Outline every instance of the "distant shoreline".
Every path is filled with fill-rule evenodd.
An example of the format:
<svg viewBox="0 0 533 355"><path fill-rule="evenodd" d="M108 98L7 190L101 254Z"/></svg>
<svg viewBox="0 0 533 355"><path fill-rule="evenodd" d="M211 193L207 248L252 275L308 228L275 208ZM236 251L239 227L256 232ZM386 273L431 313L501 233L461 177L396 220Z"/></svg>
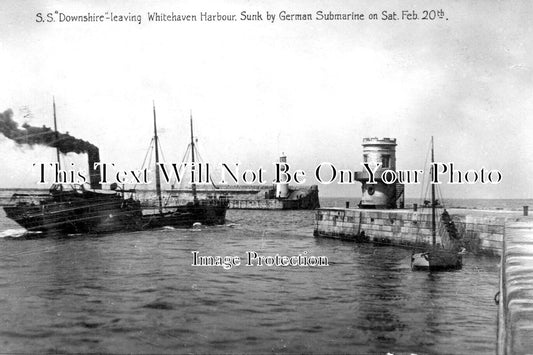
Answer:
<svg viewBox="0 0 533 355"><path fill-rule="evenodd" d="M533 204L533 197L528 198L448 198L444 201L471 201L476 200L483 201L487 201L491 200L496 201L531 201ZM0 191L48 191L50 187L36 188L31 188L9 187L0 187ZM321 199L338 199L359 200L361 197L345 196L320 196ZM406 197L406 201L414 202L415 203L421 199L415 198ZM249 189L259 189L265 187L251 185ZM234 188L231 185L218 190L222 191L226 189ZM142 191L157 191L154 189L136 189ZM172 189L163 189L163 191L172 191ZM217 189L208 189L210 190L217 191Z"/></svg>

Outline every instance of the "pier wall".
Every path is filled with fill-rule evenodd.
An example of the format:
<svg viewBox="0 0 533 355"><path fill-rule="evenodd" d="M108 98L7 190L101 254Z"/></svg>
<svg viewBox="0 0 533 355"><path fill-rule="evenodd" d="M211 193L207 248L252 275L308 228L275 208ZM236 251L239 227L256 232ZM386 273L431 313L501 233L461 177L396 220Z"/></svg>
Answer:
<svg viewBox="0 0 533 355"><path fill-rule="evenodd" d="M533 293L533 220L528 221L513 222L506 225L500 268L500 293L494 298L499 303L498 316L497 355L512 354L533 354L533 348Z"/></svg>
<svg viewBox="0 0 533 355"><path fill-rule="evenodd" d="M198 187L196 196L200 199L206 199L214 197L225 197L229 202L229 208L238 209L281 210L308 209L315 209L319 207L318 185L304 186L289 186L290 195L287 198L279 199L274 198L275 189L271 186L257 185L237 185L218 189ZM9 204L13 193L23 193L28 195L27 198L28 203L39 203L39 195L48 195L48 189L0 189L0 205L5 205ZM193 201L193 195L190 188L182 189L162 190L162 199L164 205L181 205ZM149 208L158 206L158 198L155 190L151 189L139 189L132 193L126 192L126 197L132 197L141 201L143 207Z"/></svg>
<svg viewBox="0 0 533 355"><path fill-rule="evenodd" d="M425 246L432 243L431 209L420 209L416 212L411 210L372 210L353 208L322 208L316 211L315 224L315 236L336 238L364 242L370 242L403 246ZM486 211L462 209L449 209L448 212L454 223L459 234L463 239L467 251L477 254L502 255L502 243L506 223L523 219L520 212L492 211ZM441 238L444 234L444 225L440 220L443 209L437 209L436 213L437 221L437 230L436 243L441 244L446 241Z"/></svg>
<svg viewBox="0 0 533 355"><path fill-rule="evenodd" d="M501 255L502 251L502 243L504 236L505 224L509 221L520 219L520 213L502 215L494 214L495 212L487 212L483 215L479 215L479 211L474 211L469 214L468 210L460 211L464 214L453 213L452 218L457 228L459 233L462 237L467 251L477 254L496 255Z"/></svg>
<svg viewBox="0 0 533 355"><path fill-rule="evenodd" d="M290 195L286 198L280 199L274 198L274 191L271 187L265 186L240 186L228 188L212 189L197 189L197 196L200 200L215 197L221 197L226 198L229 202L229 208L234 209L284 210L305 209L314 209L319 207L319 201L318 186L312 185L313 186L293 187L289 187ZM194 200L190 189L178 190L166 190L162 191L163 201L171 205L180 205ZM156 206L157 202L157 196L155 190L137 190L136 195L144 206Z"/></svg>
<svg viewBox="0 0 533 355"><path fill-rule="evenodd" d="M401 210L376 210L333 208L322 208L316 211L316 217L315 236L328 237L350 240L361 242L370 242L406 246L423 245L431 243L432 236L431 229L431 213L423 212L416 212ZM437 243L441 243L440 237L437 235Z"/></svg>

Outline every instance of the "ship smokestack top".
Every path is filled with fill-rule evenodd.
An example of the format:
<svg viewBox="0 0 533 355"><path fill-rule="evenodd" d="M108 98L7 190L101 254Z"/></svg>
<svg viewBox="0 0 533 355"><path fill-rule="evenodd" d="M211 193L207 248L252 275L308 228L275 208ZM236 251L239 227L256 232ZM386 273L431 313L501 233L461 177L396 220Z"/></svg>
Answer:
<svg viewBox="0 0 533 355"><path fill-rule="evenodd" d="M99 169L94 169L94 162L99 162L99 152L98 147L89 142L74 137L67 133L56 132L50 128L43 125L42 127L35 127L24 123L20 129L17 122L13 120L13 111L9 108L0 114L0 132L9 139L20 145L28 145L30 146L39 145L56 148L63 154L72 153L80 154L81 153L88 153L91 188L96 189L100 188L99 180L100 176Z"/></svg>
<svg viewBox="0 0 533 355"><path fill-rule="evenodd" d="M94 163L96 162L100 162L99 150L97 147L93 147L95 148L90 150L87 153L88 157L89 173L90 183L91 189L101 189L100 178L100 167L94 168Z"/></svg>

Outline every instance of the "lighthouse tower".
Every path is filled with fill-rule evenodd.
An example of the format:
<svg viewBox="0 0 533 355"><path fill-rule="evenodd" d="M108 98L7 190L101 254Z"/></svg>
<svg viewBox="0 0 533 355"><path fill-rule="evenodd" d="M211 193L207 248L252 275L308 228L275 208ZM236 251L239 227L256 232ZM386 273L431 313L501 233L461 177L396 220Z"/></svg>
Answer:
<svg viewBox="0 0 533 355"><path fill-rule="evenodd" d="M276 184L276 190L275 197L281 199L287 198L288 197L290 193L289 189L289 185L285 178L286 177L283 177L281 182ZM280 163L286 163L286 157L282 152L282 156L280 158Z"/></svg>
<svg viewBox="0 0 533 355"><path fill-rule="evenodd" d="M380 167L376 172L375 177L376 184L368 184L369 175L366 169L356 173L356 180L362 183L362 199L360 203L360 208L379 209L388 208L388 209L397 207L396 201L403 195L403 185L399 184L385 184L381 179L381 175L384 170L396 170L396 138L364 138L362 143L363 149L363 162L368 164L373 171L378 163L382 163Z"/></svg>

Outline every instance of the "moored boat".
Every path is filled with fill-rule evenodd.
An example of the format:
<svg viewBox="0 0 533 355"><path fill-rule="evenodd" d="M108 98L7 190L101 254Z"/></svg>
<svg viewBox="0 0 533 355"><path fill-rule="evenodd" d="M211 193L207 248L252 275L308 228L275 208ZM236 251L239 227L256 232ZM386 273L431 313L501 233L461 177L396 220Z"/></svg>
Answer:
<svg viewBox="0 0 533 355"><path fill-rule="evenodd" d="M431 207L432 237L431 246L423 252L412 253L411 260L411 270L426 270L435 271L456 270L462 268L462 256L464 252L461 241L453 223L448 213L444 210L440 217L440 222L439 235L441 238L441 243L438 245L436 240L437 234L437 229L436 210L438 203L435 197L435 184L431 184ZM434 153L433 136L431 142L431 162L433 167L434 157Z"/></svg>
<svg viewBox="0 0 533 355"><path fill-rule="evenodd" d="M438 247L436 248L428 248L428 250L422 253L413 253L411 257L411 266L412 270L427 270L434 271L457 270L462 268L462 255L461 251L447 250Z"/></svg>

